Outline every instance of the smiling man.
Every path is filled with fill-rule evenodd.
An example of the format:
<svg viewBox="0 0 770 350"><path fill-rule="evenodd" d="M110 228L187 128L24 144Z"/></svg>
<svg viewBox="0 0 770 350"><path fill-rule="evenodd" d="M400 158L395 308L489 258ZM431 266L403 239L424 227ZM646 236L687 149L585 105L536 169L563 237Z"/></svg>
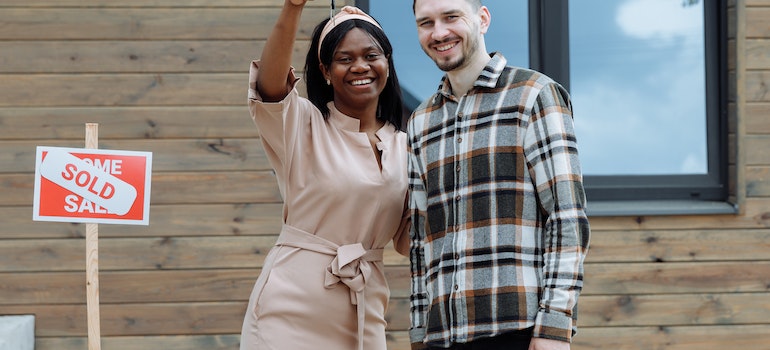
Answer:
<svg viewBox="0 0 770 350"><path fill-rule="evenodd" d="M491 21L490 11L477 0L414 0L413 7L419 40L423 50L445 74L439 89L416 109L409 120L407 131L410 153L410 207L413 213L411 239L412 296L410 337L413 349L484 349L559 350L569 349L571 340L576 331L577 301L583 282L583 264L589 243L589 226L585 211L585 199L569 94L562 86L537 71L509 66L501 53L487 54L484 38Z"/></svg>

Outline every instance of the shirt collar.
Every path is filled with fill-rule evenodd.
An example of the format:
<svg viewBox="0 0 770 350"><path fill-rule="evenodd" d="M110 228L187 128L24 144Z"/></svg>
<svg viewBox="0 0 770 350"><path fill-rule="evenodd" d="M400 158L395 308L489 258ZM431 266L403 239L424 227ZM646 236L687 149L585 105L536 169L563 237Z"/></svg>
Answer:
<svg viewBox="0 0 770 350"><path fill-rule="evenodd" d="M327 103L330 113L329 121L337 128L345 131L359 133L360 131L360 120L356 118L347 115L337 110L332 100ZM388 139L396 134L396 127L387 121L384 126L377 131L376 134L382 141Z"/></svg>
<svg viewBox="0 0 770 350"><path fill-rule="evenodd" d="M474 87L487 88L494 88L497 84L498 80L507 64L507 60L500 52L494 52L490 54L491 58L479 75L474 84ZM446 74L445 74L441 81L438 92L445 97L448 98L452 97L450 83Z"/></svg>

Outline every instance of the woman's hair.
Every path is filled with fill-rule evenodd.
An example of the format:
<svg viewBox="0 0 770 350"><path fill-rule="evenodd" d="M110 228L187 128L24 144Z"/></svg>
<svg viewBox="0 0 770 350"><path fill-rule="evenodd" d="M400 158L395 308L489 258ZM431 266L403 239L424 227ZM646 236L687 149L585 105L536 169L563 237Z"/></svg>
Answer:
<svg viewBox="0 0 770 350"><path fill-rule="evenodd" d="M332 86L326 84L326 80L319 67L319 63L330 68L335 49L350 30L358 28L370 35L379 45L388 61L389 76L384 89L380 94L378 101L378 114L377 118L391 123L399 130L405 130L405 126L402 97L400 87L395 70L392 45L383 30L368 22L358 19L351 19L340 23L329 32L326 36L323 43L318 43L322 30L329 19L326 19L317 25L312 36L312 40L306 59L304 71L308 98L321 112L324 118L328 118L330 113L327 103L334 100L334 92Z"/></svg>

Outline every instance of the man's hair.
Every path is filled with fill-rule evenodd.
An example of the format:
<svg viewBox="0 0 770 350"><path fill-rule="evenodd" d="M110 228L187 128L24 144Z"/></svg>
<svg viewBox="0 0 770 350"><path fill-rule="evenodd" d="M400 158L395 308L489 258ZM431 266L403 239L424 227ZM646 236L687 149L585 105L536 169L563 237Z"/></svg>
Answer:
<svg viewBox="0 0 770 350"><path fill-rule="evenodd" d="M476 10L478 10L482 5L482 4L481 0L466 0L467 2L471 4L473 9ZM413 0L413 13L415 12L415 8L416 2L418 0Z"/></svg>

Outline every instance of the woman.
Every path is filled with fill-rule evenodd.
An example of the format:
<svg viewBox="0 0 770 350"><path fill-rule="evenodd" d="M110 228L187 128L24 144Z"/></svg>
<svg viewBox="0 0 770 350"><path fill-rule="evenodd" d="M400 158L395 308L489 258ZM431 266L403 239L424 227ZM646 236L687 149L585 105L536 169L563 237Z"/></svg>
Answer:
<svg viewBox="0 0 770 350"><path fill-rule="evenodd" d="M249 105L251 114L259 129L263 145L276 174L283 200L283 227L276 244L269 253L251 295L242 330L241 349L333 349L386 350L384 316L390 294L383 271L382 249L391 239L399 253L408 254L409 242L405 205L407 185L405 135L402 131L402 101L393 63L391 45L376 21L356 8L346 7L337 15L320 23L314 32L305 67L308 99L300 97L296 89L297 80L290 65L292 46L302 10L307 0L286 0L276 25L269 37L260 60L252 63L250 74Z"/></svg>

